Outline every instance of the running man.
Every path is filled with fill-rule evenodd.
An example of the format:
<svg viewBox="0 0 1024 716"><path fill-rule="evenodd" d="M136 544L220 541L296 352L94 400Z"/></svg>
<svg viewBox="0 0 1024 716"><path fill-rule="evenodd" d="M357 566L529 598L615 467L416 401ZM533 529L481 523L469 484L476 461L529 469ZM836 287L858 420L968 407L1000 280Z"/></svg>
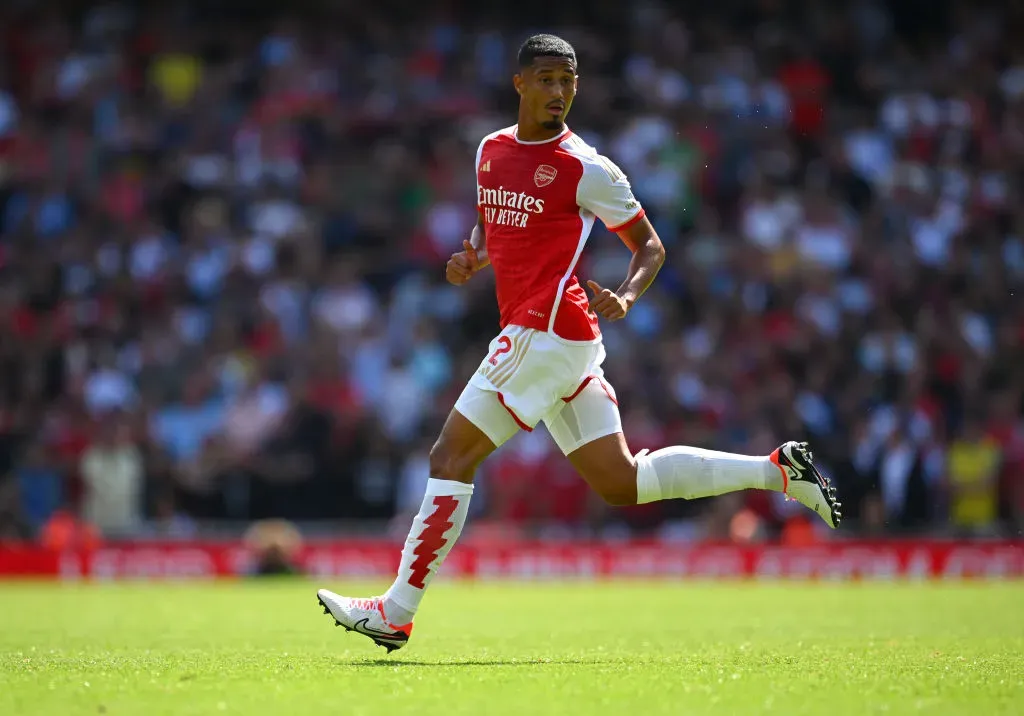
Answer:
<svg viewBox="0 0 1024 716"><path fill-rule="evenodd" d="M430 454L430 477L423 501L405 543L397 578L384 595L366 599L349 598L321 589L317 600L341 627L357 631L390 651L404 647L411 635L413 619L428 585L460 535L467 516L475 472L483 460L519 430L532 430L541 421L582 478L611 505L632 505L673 498L693 499L747 489L779 490L813 510L833 529L842 517L833 486L815 469L807 443L787 442L767 456L749 456L678 446L632 455L624 438L614 389L604 377L601 367L605 354L597 319L620 321L651 284L664 261L664 247L620 168L578 137L564 124L577 90L577 61L573 46L556 36L543 34L531 37L520 48L514 86L520 97L517 124L484 137L476 154L478 222L462 251L453 255L446 266L447 281L459 286L490 265L494 273L502 328L455 404ZM626 278L614 291L587 280L593 295L590 299L574 273L595 221L600 220L633 252Z"/></svg>

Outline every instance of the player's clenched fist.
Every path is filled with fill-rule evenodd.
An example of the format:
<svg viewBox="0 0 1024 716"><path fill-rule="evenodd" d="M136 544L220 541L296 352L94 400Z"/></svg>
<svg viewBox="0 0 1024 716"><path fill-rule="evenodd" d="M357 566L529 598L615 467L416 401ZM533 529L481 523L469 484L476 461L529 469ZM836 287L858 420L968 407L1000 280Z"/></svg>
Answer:
<svg viewBox="0 0 1024 716"><path fill-rule="evenodd" d="M468 240L463 240L464 251L452 254L446 266L446 279L454 285L463 285L478 270L482 267L477 251Z"/></svg>
<svg viewBox="0 0 1024 716"><path fill-rule="evenodd" d="M594 293L594 297L590 304L590 310L595 313L610 321L615 321L624 317L628 311L629 307L625 299L609 289L603 288L592 280L588 280L587 284Z"/></svg>

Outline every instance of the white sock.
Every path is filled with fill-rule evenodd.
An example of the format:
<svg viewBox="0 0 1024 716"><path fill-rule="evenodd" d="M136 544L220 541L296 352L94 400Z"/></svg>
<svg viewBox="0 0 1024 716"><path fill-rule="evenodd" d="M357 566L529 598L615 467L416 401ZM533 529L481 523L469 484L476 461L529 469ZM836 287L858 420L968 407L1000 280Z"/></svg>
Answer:
<svg viewBox="0 0 1024 716"><path fill-rule="evenodd" d="M782 491L783 487L781 471L767 456L749 456L682 446L671 446L648 454L644 451L637 455L637 503L643 504L659 500L674 498L693 499L721 494L749 488Z"/></svg>
<svg viewBox="0 0 1024 716"><path fill-rule="evenodd" d="M384 610L388 621L400 626L411 622L427 586L451 549L461 532L467 517L469 504L473 491L473 485L460 482L429 478L421 507L414 520L403 549L401 562L396 580L385 594Z"/></svg>

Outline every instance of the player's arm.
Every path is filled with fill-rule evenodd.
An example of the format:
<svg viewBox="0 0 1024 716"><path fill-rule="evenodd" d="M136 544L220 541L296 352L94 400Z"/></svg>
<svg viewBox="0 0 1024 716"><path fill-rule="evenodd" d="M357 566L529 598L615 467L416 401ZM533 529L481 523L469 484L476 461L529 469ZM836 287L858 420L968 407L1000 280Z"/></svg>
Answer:
<svg viewBox="0 0 1024 716"><path fill-rule="evenodd" d="M478 220L472 231L469 242L472 249L476 253L476 257L478 265L478 270L489 265L489 260L487 252L485 228L482 215L478 215Z"/></svg>
<svg viewBox="0 0 1024 716"><path fill-rule="evenodd" d="M464 250L451 255L446 267L446 279L454 285L461 285L465 283L479 270L489 265L489 261L486 245L486 235L482 212L478 203L478 220L472 231L469 239L463 241ZM486 136L478 146L475 159L475 165L478 179L483 150L487 140ZM479 183L477 189L479 193Z"/></svg>
<svg viewBox="0 0 1024 716"><path fill-rule="evenodd" d="M486 247L486 234L482 216L478 216L478 221L471 233L470 239L463 242L464 250L453 254L448 261L446 268L446 279L454 285L461 285L465 283L479 270L489 265Z"/></svg>
<svg viewBox="0 0 1024 716"><path fill-rule="evenodd" d="M629 227L616 233L619 237L633 252L626 278L615 291L603 288L593 280L587 281L588 285L595 294L591 304L591 310L608 320L613 321L623 318L632 306L652 284L665 259L665 249L656 231L647 217L643 216Z"/></svg>
<svg viewBox="0 0 1024 716"><path fill-rule="evenodd" d="M631 226L617 233L625 245L631 249L633 253L626 278L616 292L631 307L651 285L665 260L665 249L661 240L648 218L645 216Z"/></svg>
<svg viewBox="0 0 1024 716"><path fill-rule="evenodd" d="M594 213L633 252L626 278L615 291L603 288L593 280L586 282L594 293L590 307L592 311L608 320L614 321L623 318L633 305L653 282L665 259L665 250L660 238L633 194L628 181L619 168L605 157L598 157L596 161L587 163L578 193L579 204Z"/></svg>

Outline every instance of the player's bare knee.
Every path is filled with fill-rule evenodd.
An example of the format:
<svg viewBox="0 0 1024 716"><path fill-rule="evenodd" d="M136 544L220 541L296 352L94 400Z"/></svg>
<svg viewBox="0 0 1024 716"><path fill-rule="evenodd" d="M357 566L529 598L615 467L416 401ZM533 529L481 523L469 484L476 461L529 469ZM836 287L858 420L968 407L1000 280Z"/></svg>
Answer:
<svg viewBox="0 0 1024 716"><path fill-rule="evenodd" d="M467 483L472 483L478 461L470 452L456 449L442 440L438 440L432 448L429 454L429 461L430 475L435 478Z"/></svg>

